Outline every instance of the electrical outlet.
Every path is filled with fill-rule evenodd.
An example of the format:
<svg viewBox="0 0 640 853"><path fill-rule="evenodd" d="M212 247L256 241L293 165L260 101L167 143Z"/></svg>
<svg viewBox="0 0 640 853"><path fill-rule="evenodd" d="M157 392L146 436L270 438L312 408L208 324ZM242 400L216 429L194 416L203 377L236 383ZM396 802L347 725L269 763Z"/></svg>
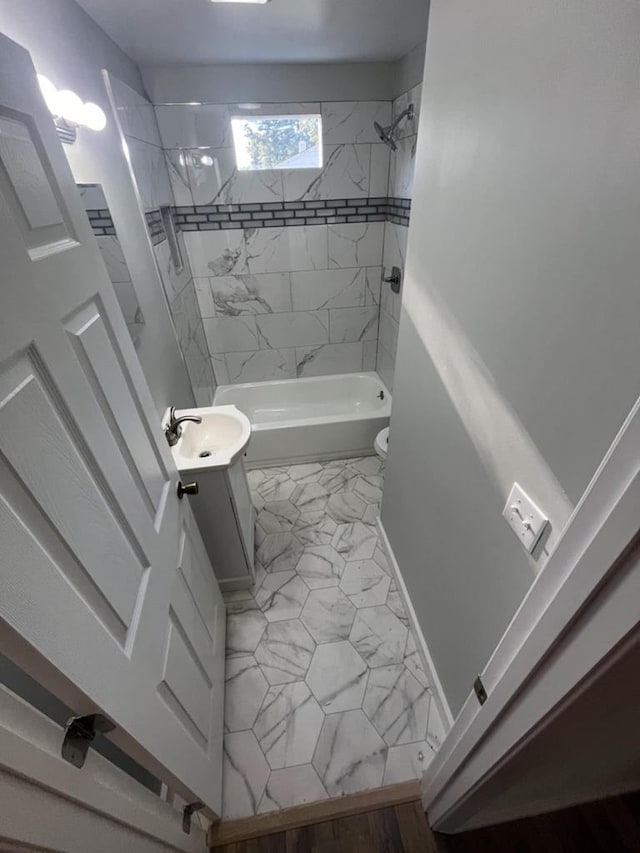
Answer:
<svg viewBox="0 0 640 853"><path fill-rule="evenodd" d="M527 552L531 554L549 523L548 519L540 509L518 484L514 483L503 512L503 516L516 535Z"/></svg>

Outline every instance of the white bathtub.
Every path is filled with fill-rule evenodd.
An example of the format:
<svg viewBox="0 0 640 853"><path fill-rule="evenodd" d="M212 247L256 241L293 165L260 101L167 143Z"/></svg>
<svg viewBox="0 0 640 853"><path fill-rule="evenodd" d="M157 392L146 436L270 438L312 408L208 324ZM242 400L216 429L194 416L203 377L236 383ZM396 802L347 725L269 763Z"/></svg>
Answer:
<svg viewBox="0 0 640 853"><path fill-rule="evenodd" d="M252 437L244 459L248 468L262 465L310 461L372 454L375 437L380 430L388 425L391 411L391 396L377 374L372 372L221 386L216 389L214 405L234 404L251 419Z"/></svg>

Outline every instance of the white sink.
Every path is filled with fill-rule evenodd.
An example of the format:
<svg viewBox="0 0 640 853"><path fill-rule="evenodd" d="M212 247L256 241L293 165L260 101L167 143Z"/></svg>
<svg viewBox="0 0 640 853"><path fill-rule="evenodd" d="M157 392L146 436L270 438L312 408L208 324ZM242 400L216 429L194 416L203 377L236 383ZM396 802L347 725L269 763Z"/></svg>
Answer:
<svg viewBox="0 0 640 853"><path fill-rule="evenodd" d="M233 405L224 405L190 409L176 410L176 417L187 415L196 415L202 419L201 423L185 422L181 425L181 436L176 445L171 448L174 460L179 471L198 471L227 469L238 460L248 445L251 435L251 425L249 419Z"/></svg>

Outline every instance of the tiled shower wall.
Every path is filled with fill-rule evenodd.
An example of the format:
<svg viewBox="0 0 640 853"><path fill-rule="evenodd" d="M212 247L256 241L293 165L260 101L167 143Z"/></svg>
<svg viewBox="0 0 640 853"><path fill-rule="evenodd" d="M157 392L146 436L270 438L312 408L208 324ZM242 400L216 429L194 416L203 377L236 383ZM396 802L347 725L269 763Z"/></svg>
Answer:
<svg viewBox="0 0 640 853"><path fill-rule="evenodd" d="M414 104L414 118L401 123L396 134L397 151L391 153L388 196L411 200L413 195L413 178L422 88L420 84L395 99L392 106L392 113L394 120L410 103ZM376 368L385 385L392 391L398 334L402 293L394 294L388 285L382 284ZM386 275L390 275L392 266L399 266L404 272L405 268L408 226L393 216L392 221L387 221L384 226L383 267Z"/></svg>
<svg viewBox="0 0 640 853"><path fill-rule="evenodd" d="M215 391L215 381L204 331L204 327L198 306L190 264L183 237L178 228L176 234L182 257L182 269L175 266L159 209L166 206L173 210L176 204L169 179L154 110L151 104L128 86L112 77L112 86L120 120L127 144L131 163L163 285L197 405L210 405Z"/></svg>
<svg viewBox="0 0 640 853"><path fill-rule="evenodd" d="M102 187L96 184L83 184L78 187L95 237L134 345L137 345L140 332L144 324L144 319L130 274Z"/></svg>
<svg viewBox="0 0 640 853"><path fill-rule="evenodd" d="M197 298L218 383L256 381L376 369L381 271L387 217L408 223L408 203L389 206L390 149L379 140L373 128L374 120L385 126L391 122L392 104L388 101L267 104L251 111L238 105L177 105L155 106L178 214L194 277ZM321 169L243 172L236 170L230 120L233 116L304 114L322 114L324 165ZM394 187L407 185L402 147L393 166ZM203 154L214 162L202 161Z"/></svg>

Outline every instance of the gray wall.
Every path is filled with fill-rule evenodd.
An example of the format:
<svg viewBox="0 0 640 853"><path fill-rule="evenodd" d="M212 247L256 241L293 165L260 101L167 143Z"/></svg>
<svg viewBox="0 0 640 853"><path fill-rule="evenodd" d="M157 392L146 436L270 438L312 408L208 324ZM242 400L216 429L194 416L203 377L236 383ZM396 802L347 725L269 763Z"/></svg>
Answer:
<svg viewBox="0 0 640 853"><path fill-rule="evenodd" d="M140 334L137 351L158 412L163 412L170 403L182 407L194 404L192 391L162 293L161 283L147 235L144 218L140 211L101 74L104 67L139 92L144 92L138 68L72 0L0 0L0 30L30 51L37 71L50 78L58 89L71 88L85 101L93 101L102 107L108 118L107 128L99 133L81 129L74 145L64 147L77 183L98 183L103 187L129 267L145 322Z"/></svg>
<svg viewBox="0 0 640 853"><path fill-rule="evenodd" d="M426 41L422 41L407 54L395 63L393 95L394 99L421 83L423 79L426 45Z"/></svg>
<svg viewBox="0 0 640 853"><path fill-rule="evenodd" d="M394 62L329 63L321 64L246 64L162 66L151 66L142 68L142 76L151 101L155 104L188 103L194 101L205 103L342 101L393 100L421 82L424 64L425 44L424 39L407 54Z"/></svg>
<svg viewBox="0 0 640 853"><path fill-rule="evenodd" d="M256 64L189 66L159 66L143 68L142 73L149 96L153 104L186 103L197 101L204 103L344 101L371 100L392 100L394 96L396 63L390 62L373 63L279 64Z"/></svg>
<svg viewBox="0 0 640 853"><path fill-rule="evenodd" d="M526 3L522 0L434 0L431 9L403 308L401 319L390 445L382 517L452 709L457 712L503 632L640 392L640 286L640 215L636 184L640 170L637 33L640 29L640 8L624 1L575 0ZM516 479L547 512L552 522L551 538L536 559L528 558L500 515L509 490Z"/></svg>

